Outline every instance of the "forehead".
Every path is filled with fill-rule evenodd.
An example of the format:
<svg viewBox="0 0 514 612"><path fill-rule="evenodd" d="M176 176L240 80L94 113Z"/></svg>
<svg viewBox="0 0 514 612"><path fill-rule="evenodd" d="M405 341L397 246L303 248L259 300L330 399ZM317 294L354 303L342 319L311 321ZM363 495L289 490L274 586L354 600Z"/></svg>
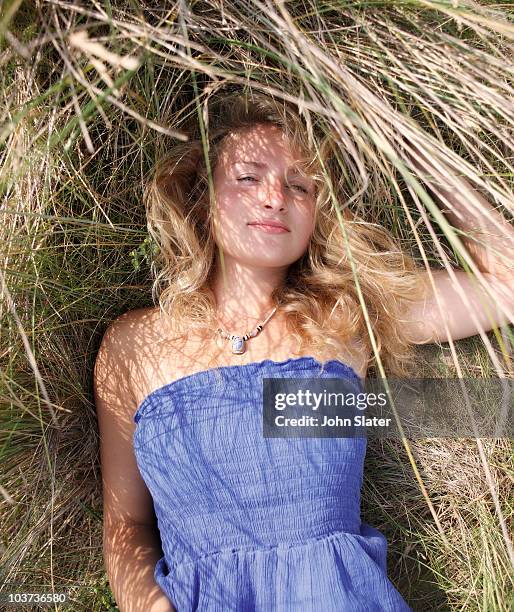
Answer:
<svg viewBox="0 0 514 612"><path fill-rule="evenodd" d="M231 133L223 140L222 148L220 154L220 159L225 165L236 161L245 160L265 161L271 157L278 155L290 164L303 159L300 149L292 147L284 132L277 126L269 124L260 124L247 128L241 129Z"/></svg>

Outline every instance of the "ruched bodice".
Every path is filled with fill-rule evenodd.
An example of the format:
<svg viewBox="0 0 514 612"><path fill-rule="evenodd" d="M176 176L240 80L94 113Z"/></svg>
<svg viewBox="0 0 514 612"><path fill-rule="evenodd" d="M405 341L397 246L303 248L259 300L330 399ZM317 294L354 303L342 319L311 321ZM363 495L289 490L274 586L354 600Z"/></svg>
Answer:
<svg viewBox="0 0 514 612"><path fill-rule="evenodd" d="M135 413L134 449L139 470L152 496L164 555L155 566L155 579L179 612L314 611L349 611L410 610L386 577L386 541L381 533L360 521L360 493L366 444L365 438L263 438L263 378L287 377L296 378L319 377L344 378L356 391L363 390L362 382L352 368L334 359L323 364L309 356L278 362L271 360L204 370L168 383L147 395Z"/></svg>

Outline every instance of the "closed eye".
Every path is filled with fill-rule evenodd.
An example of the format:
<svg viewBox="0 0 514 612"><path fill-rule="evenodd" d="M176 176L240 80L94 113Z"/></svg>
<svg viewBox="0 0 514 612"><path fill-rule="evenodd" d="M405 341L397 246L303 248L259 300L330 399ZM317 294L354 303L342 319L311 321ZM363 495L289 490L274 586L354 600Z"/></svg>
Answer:
<svg viewBox="0 0 514 612"><path fill-rule="evenodd" d="M300 185L292 185L292 187L295 187L302 191L303 193L307 194L308 192L308 190L302 186Z"/></svg>
<svg viewBox="0 0 514 612"><path fill-rule="evenodd" d="M308 194L308 190L304 187L300 185L292 185L290 186L298 189L304 193ZM255 181L258 182L258 180L251 176L245 176L247 177L242 177L236 180L240 181L244 181L250 179L251 181Z"/></svg>

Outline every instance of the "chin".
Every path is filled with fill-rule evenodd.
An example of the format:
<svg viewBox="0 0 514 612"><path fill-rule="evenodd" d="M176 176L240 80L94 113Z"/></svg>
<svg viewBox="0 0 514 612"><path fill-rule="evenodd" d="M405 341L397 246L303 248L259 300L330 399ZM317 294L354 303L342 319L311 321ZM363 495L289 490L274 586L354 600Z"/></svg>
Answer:
<svg viewBox="0 0 514 612"><path fill-rule="evenodd" d="M266 267L273 268L277 268L281 267L288 266L296 261L299 257L292 259L290 252L280 255L272 256L268 253L261 257L255 256L250 260L247 258L245 258L245 263L249 265Z"/></svg>

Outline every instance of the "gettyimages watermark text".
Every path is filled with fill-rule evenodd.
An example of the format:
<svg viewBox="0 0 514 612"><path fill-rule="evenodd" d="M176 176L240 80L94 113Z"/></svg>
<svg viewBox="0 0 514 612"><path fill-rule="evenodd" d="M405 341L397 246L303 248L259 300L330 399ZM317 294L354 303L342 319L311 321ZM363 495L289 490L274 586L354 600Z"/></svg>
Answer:
<svg viewBox="0 0 514 612"><path fill-rule="evenodd" d="M514 438L514 380L501 378L465 378L367 379L360 385L356 379L326 378L263 378L263 437L350 437L413 438L446 437Z"/></svg>

